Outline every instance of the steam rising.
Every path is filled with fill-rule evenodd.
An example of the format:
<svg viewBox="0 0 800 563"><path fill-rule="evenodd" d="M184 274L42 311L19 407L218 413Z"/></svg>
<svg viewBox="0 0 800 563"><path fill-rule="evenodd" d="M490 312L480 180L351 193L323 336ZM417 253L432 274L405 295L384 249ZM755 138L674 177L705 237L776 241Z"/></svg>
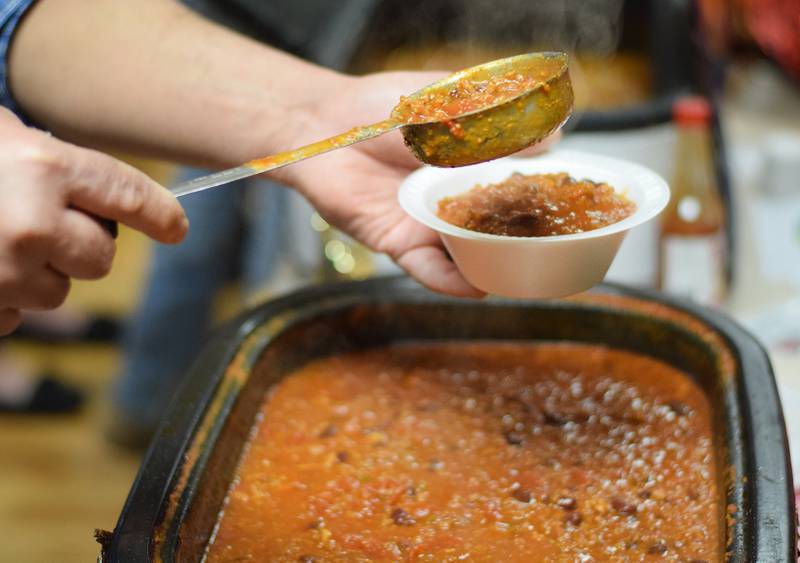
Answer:
<svg viewBox="0 0 800 563"><path fill-rule="evenodd" d="M589 51L596 55L610 55L617 49L620 32L620 24L623 0L460 0L456 26L468 43L479 43L487 38L498 38L507 37L515 43L546 49L555 49L576 52Z"/></svg>

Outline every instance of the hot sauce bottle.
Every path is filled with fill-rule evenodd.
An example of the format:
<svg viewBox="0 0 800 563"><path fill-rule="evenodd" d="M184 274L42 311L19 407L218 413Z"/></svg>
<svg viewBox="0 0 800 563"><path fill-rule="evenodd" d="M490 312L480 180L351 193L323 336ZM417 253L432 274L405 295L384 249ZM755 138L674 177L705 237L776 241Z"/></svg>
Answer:
<svg viewBox="0 0 800 563"><path fill-rule="evenodd" d="M712 144L709 131L711 108L707 100L701 97L684 97L673 105L673 118L678 134L675 158L675 167L671 184L671 200L662 218L660 237L660 288L666 292L682 297L687 297L704 304L719 305L727 294L724 270L725 260L724 211L715 176L712 158Z"/></svg>

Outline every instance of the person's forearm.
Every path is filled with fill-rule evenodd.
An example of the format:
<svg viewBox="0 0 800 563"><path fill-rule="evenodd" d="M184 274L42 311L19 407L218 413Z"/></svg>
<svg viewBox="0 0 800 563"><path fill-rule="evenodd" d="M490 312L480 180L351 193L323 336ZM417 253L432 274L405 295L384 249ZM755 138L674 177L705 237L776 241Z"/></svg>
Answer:
<svg viewBox="0 0 800 563"><path fill-rule="evenodd" d="M37 121L63 138L85 144L141 152L207 166L228 166L291 147L294 133L305 119L310 119L323 91L340 87L343 77L270 48L204 20L173 0L39 0L18 30L12 45L9 68L11 89L21 107Z"/></svg>

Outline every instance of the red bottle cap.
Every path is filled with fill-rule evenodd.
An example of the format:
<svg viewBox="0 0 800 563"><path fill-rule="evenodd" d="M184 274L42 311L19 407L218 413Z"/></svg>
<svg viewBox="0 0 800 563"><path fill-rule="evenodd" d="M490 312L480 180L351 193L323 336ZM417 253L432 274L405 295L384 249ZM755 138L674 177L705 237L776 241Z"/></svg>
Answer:
<svg viewBox="0 0 800 563"><path fill-rule="evenodd" d="M680 125L705 125L709 123L711 116L711 106L707 99L700 96L688 96L677 100L673 105L672 111L673 115L673 120Z"/></svg>

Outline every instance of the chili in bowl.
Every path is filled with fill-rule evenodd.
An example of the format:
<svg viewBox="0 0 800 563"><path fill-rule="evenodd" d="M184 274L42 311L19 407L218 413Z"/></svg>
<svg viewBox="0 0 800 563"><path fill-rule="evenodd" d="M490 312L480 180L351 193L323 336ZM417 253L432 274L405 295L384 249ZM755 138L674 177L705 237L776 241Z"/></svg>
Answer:
<svg viewBox="0 0 800 563"><path fill-rule="evenodd" d="M526 158L507 158L458 169L423 168L411 174L399 188L399 201L404 210L419 222L439 232L448 251L467 281L487 293L516 298L551 298L580 293L600 282L610 266L628 230L655 218L669 201L669 186L660 176L643 166L622 160L574 151L554 151L541 156Z"/></svg>

